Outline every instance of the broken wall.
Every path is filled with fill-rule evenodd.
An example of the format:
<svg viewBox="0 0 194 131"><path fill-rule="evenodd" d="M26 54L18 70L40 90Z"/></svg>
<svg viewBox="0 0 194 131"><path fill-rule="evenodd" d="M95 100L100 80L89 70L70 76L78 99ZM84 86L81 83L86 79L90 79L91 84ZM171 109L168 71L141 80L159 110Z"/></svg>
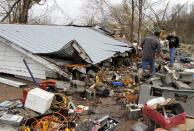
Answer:
<svg viewBox="0 0 194 131"><path fill-rule="evenodd" d="M5 44L0 42L0 73L5 73L10 74L27 77L31 77L30 76L23 62L23 59L27 59L26 60L35 78L44 79L46 79L46 74L49 74L47 73L52 71L51 70L40 64L34 60L24 54L21 53L12 48Z"/></svg>

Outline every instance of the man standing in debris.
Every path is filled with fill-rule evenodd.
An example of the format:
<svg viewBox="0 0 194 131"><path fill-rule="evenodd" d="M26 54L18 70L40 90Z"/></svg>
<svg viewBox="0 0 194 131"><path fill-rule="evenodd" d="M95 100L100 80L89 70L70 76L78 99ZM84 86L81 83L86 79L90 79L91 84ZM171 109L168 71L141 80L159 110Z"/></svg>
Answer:
<svg viewBox="0 0 194 131"><path fill-rule="evenodd" d="M144 72L147 67L147 63L151 64L150 65L150 72L153 73L155 72L155 56L156 54L159 58L159 54L162 59L163 60L164 60L163 57L163 53L161 51L161 47L159 39L160 35L160 32L156 32L155 31L154 36L145 38L145 39L142 43L143 52L142 55L142 69Z"/></svg>
<svg viewBox="0 0 194 131"><path fill-rule="evenodd" d="M176 35L176 33L174 30L171 34L171 35L168 36L167 39L169 42L169 47L170 61L170 66L173 67L174 62L174 58L176 50L175 50L178 46L179 48L179 39Z"/></svg>

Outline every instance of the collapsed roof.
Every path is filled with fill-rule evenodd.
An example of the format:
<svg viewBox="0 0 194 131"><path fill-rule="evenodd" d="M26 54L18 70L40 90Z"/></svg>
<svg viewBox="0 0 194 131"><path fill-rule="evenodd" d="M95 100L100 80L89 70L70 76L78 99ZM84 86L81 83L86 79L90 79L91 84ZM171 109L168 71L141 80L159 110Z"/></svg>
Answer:
<svg viewBox="0 0 194 131"><path fill-rule="evenodd" d="M103 34L91 27L84 27L64 26L42 25L33 25L11 24L0 24L0 37L1 37L21 47L22 48L35 54L56 54L64 57L71 54L73 50L69 47L71 46L75 49L80 50L79 54L83 53L88 57L83 59L88 63L96 64L114 56L114 54L118 52L123 53L127 51L132 50L126 46L128 45Z"/></svg>

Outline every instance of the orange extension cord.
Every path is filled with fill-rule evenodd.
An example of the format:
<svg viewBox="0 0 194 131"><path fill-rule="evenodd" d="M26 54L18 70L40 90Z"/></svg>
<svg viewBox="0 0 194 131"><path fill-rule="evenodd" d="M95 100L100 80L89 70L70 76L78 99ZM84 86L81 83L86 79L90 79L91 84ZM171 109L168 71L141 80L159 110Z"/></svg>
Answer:
<svg viewBox="0 0 194 131"><path fill-rule="evenodd" d="M66 117L61 114L57 112L56 112L51 116L46 116L40 119L41 120L34 119L36 118L31 118L25 121L25 123L23 127L23 130L21 131L25 131L26 124L28 120L32 119L36 120L35 121L31 123L31 128L35 131L37 128L40 131L59 131L59 128L64 127L64 124L62 123L66 123L66 127L68 130L68 123L72 122L72 121L75 117L76 116ZM61 120L55 118L56 116L54 115L57 115L63 118L64 120L61 121ZM53 121L54 122L55 122L59 124L59 126L58 127L54 127ZM47 123L47 127L44 127L44 123Z"/></svg>

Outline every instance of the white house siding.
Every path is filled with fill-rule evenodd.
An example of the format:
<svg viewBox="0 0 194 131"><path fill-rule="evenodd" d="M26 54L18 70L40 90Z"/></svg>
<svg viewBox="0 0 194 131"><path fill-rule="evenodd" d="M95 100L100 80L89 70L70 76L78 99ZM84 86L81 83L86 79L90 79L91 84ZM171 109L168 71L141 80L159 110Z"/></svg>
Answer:
<svg viewBox="0 0 194 131"><path fill-rule="evenodd" d="M17 75L21 76L30 77L30 76L23 62L23 60L24 58L27 62L35 78L44 79L46 79L46 71L51 71L51 70L45 67L29 57L24 54L21 53L12 48L7 45L0 42L0 73L5 73Z"/></svg>

